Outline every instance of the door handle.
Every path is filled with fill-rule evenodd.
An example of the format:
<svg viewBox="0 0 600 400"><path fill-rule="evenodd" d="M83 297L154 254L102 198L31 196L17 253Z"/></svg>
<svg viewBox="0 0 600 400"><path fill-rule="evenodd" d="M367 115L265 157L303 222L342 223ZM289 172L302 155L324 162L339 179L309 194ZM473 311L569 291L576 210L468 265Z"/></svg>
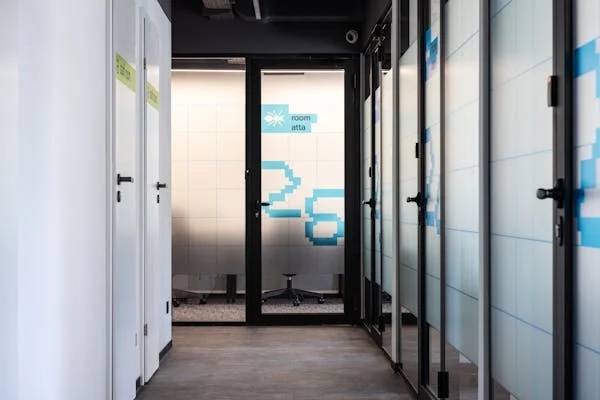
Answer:
<svg viewBox="0 0 600 400"><path fill-rule="evenodd" d="M260 212L262 207L267 207L272 205L272 203L264 201L257 200L255 204L255 218L258 219L260 218Z"/></svg>
<svg viewBox="0 0 600 400"><path fill-rule="evenodd" d="M162 183L158 182L156 184L156 189L158 190L162 189L167 188L167 184L166 183Z"/></svg>
<svg viewBox="0 0 600 400"><path fill-rule="evenodd" d="M117 174L117 185L122 185L120 184L124 182L133 183L134 181L132 177L128 177L122 176L119 174Z"/></svg>
<svg viewBox="0 0 600 400"><path fill-rule="evenodd" d="M545 189L541 188L537 189L536 195L538 199L542 200L551 198L557 202L557 208L563 208L564 192L564 183L563 179L558 179L556 184L553 188L549 189Z"/></svg>
<svg viewBox="0 0 600 400"><path fill-rule="evenodd" d="M417 204L418 207L422 207L423 198L420 192L414 197L408 197L406 201L409 203L413 202Z"/></svg>
<svg viewBox="0 0 600 400"><path fill-rule="evenodd" d="M362 201L362 205L367 205L371 207L372 208L376 206L375 201L372 197L371 199Z"/></svg>

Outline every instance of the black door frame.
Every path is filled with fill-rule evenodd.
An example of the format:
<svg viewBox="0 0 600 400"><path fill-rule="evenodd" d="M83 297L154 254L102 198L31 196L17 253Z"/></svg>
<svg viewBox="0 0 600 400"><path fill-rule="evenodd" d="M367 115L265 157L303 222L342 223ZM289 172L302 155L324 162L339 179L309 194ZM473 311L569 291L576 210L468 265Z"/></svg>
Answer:
<svg viewBox="0 0 600 400"><path fill-rule="evenodd" d="M554 200L554 221L555 233L554 237L553 272L553 392L554 400L568 400L574 396L574 325L574 229L574 191L575 187L574 170L573 67L574 35L573 31L574 23L573 0L553 0L553 80L549 82L554 86L549 94L549 99L553 107L554 183L559 191L560 199ZM554 93L556 99L550 99Z"/></svg>
<svg viewBox="0 0 600 400"><path fill-rule="evenodd" d="M260 56L247 58L246 89L246 216L246 318L247 324L254 325L355 324L360 321L361 298L360 293L360 221L361 217L360 186L360 150L358 86L359 58L355 56L342 57L333 55L320 55L318 56ZM262 314L261 308L262 278L262 254L261 219L254 216L256 200L261 201L261 73L263 69L293 70L318 69L343 69L345 73L345 244L344 314Z"/></svg>
<svg viewBox="0 0 600 400"><path fill-rule="evenodd" d="M382 66L385 56L386 40L391 42L392 7L390 7L385 13L381 20L376 25L368 41L368 45L364 52L366 77L362 81L364 88L364 98L360 99L364 103L370 95L372 99L368 105L371 109L371 121L363 121L370 124L371 160L370 170L371 190L370 199L364 199L363 206L370 206L371 215L370 222L371 273L369 277L363 276L363 284L365 288L365 316L363 324L379 347L383 347L383 335L387 320L382 311L383 299L383 260L380 260L380 268L381 284L376 284L376 259L377 253L375 249L378 244L376 234L376 217L377 200L376 186L377 178L382 185L381 176L377 177L378 170L375 165L379 165L380 173L382 168L381 159L382 152L379 148L379 160L376 159L377 151L375 147L377 142L375 129L376 123L376 90L381 88L382 80ZM389 36L385 35L386 30L390 32ZM381 111L382 104L378 104ZM379 193L380 198L383 193ZM379 140L381 145L381 136Z"/></svg>

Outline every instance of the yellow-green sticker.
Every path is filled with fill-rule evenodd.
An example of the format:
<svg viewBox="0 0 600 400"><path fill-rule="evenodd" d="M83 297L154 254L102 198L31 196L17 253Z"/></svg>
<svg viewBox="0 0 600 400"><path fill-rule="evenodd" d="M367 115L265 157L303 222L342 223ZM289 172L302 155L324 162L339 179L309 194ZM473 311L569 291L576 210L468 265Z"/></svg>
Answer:
<svg viewBox="0 0 600 400"><path fill-rule="evenodd" d="M130 65L121 55L117 53L116 56L116 73L117 79L134 92L136 91L136 72L133 66Z"/></svg>
<svg viewBox="0 0 600 400"><path fill-rule="evenodd" d="M148 82L147 83L147 102L156 109L158 110L159 108L159 92L153 85Z"/></svg>

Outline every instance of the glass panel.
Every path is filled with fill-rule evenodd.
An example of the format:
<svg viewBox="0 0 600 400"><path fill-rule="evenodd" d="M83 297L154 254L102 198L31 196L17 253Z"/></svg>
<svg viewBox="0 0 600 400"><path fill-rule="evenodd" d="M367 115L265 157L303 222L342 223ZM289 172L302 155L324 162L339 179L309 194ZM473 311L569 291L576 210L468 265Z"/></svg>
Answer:
<svg viewBox="0 0 600 400"><path fill-rule="evenodd" d="M600 390L600 381L597 377L597 371L600 371L600 315L597 308L600 303L600 292L597 287L600 280L600 270L597 263L600 258L600 190L598 172L600 153L600 62L600 47L597 42L600 35L600 6L596 0L575 0L575 77L574 88L575 92L576 150L575 160L576 182L576 198L575 209L577 221L575 232L575 334L575 374L576 400L596 398Z"/></svg>
<svg viewBox="0 0 600 400"><path fill-rule="evenodd" d="M382 200L382 111L382 86L375 89L375 105L374 110L375 114L374 127L375 132L374 139L375 153L374 151L375 189L375 233L375 278L375 282L379 291L382 290ZM379 308L376 313L380 314L381 310Z"/></svg>
<svg viewBox="0 0 600 400"><path fill-rule="evenodd" d="M210 70L177 70L172 72L172 162L173 290L180 306L173 308L173 321L245 321L245 313L245 198L245 70L220 70L211 65Z"/></svg>
<svg viewBox="0 0 600 400"><path fill-rule="evenodd" d="M446 20L445 43L446 47L445 82L445 212L446 311L447 369L450 374L452 386L450 392L452 399L476 399L477 389L478 332L479 258L479 2L470 2L451 0L445 4Z"/></svg>
<svg viewBox="0 0 600 400"><path fill-rule="evenodd" d="M386 322L386 329L383 335L383 347L391 356L392 348L392 296L396 275L394 266L393 247L393 219L395 215L393 208L393 97L393 72L388 69L383 71L382 88L382 190L381 200L382 245L382 312Z"/></svg>
<svg viewBox="0 0 600 400"><path fill-rule="evenodd" d="M440 6L439 1L431 0L430 25L426 32L424 41L426 70L425 75L425 178L426 184L425 197L426 201L425 230L426 293L427 297L426 319L430 327L429 355L430 359L430 377L429 384L434 392L437 392L437 373L440 367L440 341L439 331L441 327L440 321L441 291L441 216L440 212L441 200L440 184L441 168L441 84L440 58L442 42L440 36Z"/></svg>
<svg viewBox="0 0 600 400"><path fill-rule="evenodd" d="M345 100L344 70L326 71L309 70L305 71L262 71L262 200L270 204L262 209L262 283L263 313L343 313L344 235L344 202L345 170L344 166Z"/></svg>
<svg viewBox="0 0 600 400"><path fill-rule="evenodd" d="M414 203L407 203L404 199L415 196L418 192L418 161L415 156L415 145L418 141L418 76L418 42L414 41L408 48L403 50L399 63L400 112L399 152L400 156L399 187L400 192L399 227L400 232L399 245L400 294L399 298L402 309L401 350L401 361L404 371L414 385L417 385L418 361L418 338L416 320L418 313L418 209ZM409 5L416 7L417 2L413 1Z"/></svg>
<svg viewBox="0 0 600 400"><path fill-rule="evenodd" d="M362 227L363 231L363 264L365 291L364 295L365 303L365 317L367 321L370 321L372 302L372 286L371 282L372 278L372 230L371 207L365 204L362 209L363 219ZM372 160L372 97L370 96L364 101L364 115L362 149L363 158L362 199L369 202L372 196L372 180L371 176Z"/></svg>
<svg viewBox="0 0 600 400"><path fill-rule="evenodd" d="M491 57L492 86L491 213L492 252L491 259L492 379L518 400L532 400L552 398L552 340L553 202L536 200L536 188L553 186L553 138L552 109L546 105L547 76L552 74L553 35L552 24L552 0L495 1L492 8L492 34Z"/></svg>
<svg viewBox="0 0 600 400"><path fill-rule="evenodd" d="M446 346L446 358L447 370L449 371L450 381L449 400L477 400L478 396L478 367L474 362L448 343Z"/></svg>

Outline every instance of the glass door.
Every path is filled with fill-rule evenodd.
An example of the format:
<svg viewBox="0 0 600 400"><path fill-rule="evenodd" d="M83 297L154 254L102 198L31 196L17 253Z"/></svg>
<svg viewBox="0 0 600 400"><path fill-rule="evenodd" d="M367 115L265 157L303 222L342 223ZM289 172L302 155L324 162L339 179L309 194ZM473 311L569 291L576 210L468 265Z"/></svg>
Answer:
<svg viewBox="0 0 600 400"><path fill-rule="evenodd" d="M574 347L574 381L576 389L572 399L581 400L597 397L600 386L596 371L600 371L600 316L597 305L600 304L600 292L597 287L600 280L600 270L598 266L600 254L600 176L597 171L600 155L600 78L598 37L600 37L600 20L598 16L598 2L591 0L575 0L574 5L574 91L575 147L574 161L575 175L575 210L576 224L574 228L574 241L576 245L574 252L574 324L575 328Z"/></svg>
<svg viewBox="0 0 600 400"><path fill-rule="evenodd" d="M418 355L419 339L417 323L420 313L419 306L419 215L422 195L419 191L419 166L418 153L420 138L419 130L420 126L419 120L420 78L418 56L419 41L417 32L418 4L417 0L412 0L405 5L409 10L402 10L408 17L408 29L403 29L403 36L401 43L399 65L399 85L400 89L399 104L399 152L400 156L399 175L400 204L399 209L399 268L401 317L400 344L402 371L414 388L418 388L419 354Z"/></svg>
<svg viewBox="0 0 600 400"><path fill-rule="evenodd" d="M259 239L249 251L254 254L251 273L252 285L258 289L254 295L258 320L289 321L295 319L330 321L342 321L355 311L355 289L347 290L354 281L359 263L356 259L348 263L347 232L348 200L346 151L349 120L347 88L353 79L349 64L337 62L288 63L263 61L254 71L252 116L261 118L254 123L250 138L253 163L248 175L256 171L255 180L251 178L249 184L257 184L250 199L253 240ZM351 183L350 193L358 192L358 183ZM352 218L359 220L358 213L354 212Z"/></svg>
<svg viewBox="0 0 600 400"><path fill-rule="evenodd" d="M374 140L374 101L375 95L372 75L376 72L373 61L375 54L366 54L365 59L365 94L363 119L362 154L362 203L363 207L362 212L363 250L362 255L364 282L364 320L378 342L381 340L376 329L371 329L376 323L376 317L374 312L377 308L375 300L379 298L374 286L376 237L375 233L376 195L375 183L376 173L374 152L375 147Z"/></svg>
<svg viewBox="0 0 600 400"><path fill-rule="evenodd" d="M548 79L553 73L553 0L514 0L510 2L495 2L491 12L491 161L491 346L493 393L494 399L512 399L527 400L553 398L553 232L553 202L536 200L536 188L552 188L554 163L553 111L546 102ZM544 191L537 195L543 197Z"/></svg>

